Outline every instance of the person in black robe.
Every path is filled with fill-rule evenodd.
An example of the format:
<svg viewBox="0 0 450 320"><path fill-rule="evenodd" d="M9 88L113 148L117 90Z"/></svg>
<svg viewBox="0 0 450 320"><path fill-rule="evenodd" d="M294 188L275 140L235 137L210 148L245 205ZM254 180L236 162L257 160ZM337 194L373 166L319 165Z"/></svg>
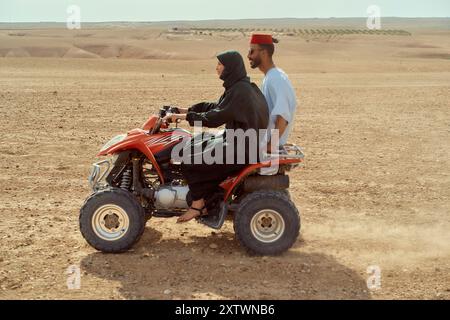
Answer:
<svg viewBox="0 0 450 320"><path fill-rule="evenodd" d="M260 152L259 148L260 140L257 141L257 161L254 161L255 157L251 153L254 149L249 139L245 139L244 146L240 145L239 150L244 149L245 157L239 156L237 149L229 150L229 148L236 148L236 137L226 139L230 129L235 130L242 129L244 133L252 129L257 133L267 128L269 119L269 109L264 96L257 86L251 82L247 74L242 56L237 51L227 51L217 56L218 64L216 69L225 88L225 92L217 102L205 102L199 103L187 109L179 108L180 114L169 114L162 120L174 122L178 119L187 120L191 126L199 124L209 128L216 128L225 124L225 133L219 136L211 135L204 135L200 141L201 145L201 152L209 151L213 157L218 147L222 149L223 160L219 163L207 164L195 160L195 154L192 150L199 139L193 138L191 142L184 150L189 151L192 156L191 161L182 162L182 172L189 186L193 202L190 209L179 218L177 222L186 222L198 216L207 214L205 200L216 190L220 183L230 176L237 173L246 167L249 163L258 162ZM227 157L227 152L233 154L232 164Z"/></svg>

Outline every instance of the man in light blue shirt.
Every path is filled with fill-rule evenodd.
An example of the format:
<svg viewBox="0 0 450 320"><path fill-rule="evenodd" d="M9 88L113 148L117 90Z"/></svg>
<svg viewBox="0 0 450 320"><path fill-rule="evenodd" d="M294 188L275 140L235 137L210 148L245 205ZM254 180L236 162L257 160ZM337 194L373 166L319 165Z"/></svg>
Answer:
<svg viewBox="0 0 450 320"><path fill-rule="evenodd" d="M271 35L266 35L254 34L251 40L249 52L247 56L253 69L257 68L265 74L263 81L261 90L266 98L269 107L270 119L268 130L275 129L279 131L279 141L278 145L282 146L287 143L290 132L292 131L297 104L295 91L288 77L284 71L276 67L273 61L274 47L274 43L278 43L277 39L273 39ZM269 153L271 144L269 141L268 148Z"/></svg>

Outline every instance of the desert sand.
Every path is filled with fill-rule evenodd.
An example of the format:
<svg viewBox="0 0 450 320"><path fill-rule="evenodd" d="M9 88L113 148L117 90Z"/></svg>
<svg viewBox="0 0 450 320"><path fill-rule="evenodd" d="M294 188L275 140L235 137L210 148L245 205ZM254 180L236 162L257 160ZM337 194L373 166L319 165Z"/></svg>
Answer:
<svg viewBox="0 0 450 320"><path fill-rule="evenodd" d="M79 30L68 30L57 24L16 25L0 24L0 272L0 299L404 299L450 299L450 19L390 19L386 29L407 31L410 35L388 34L301 34L295 29L364 29L364 21L339 19L324 21L252 21L149 24L118 23L90 24ZM235 239L231 220L221 230L215 231L195 222L179 225L175 219L151 219L141 240L131 251L118 255L101 254L89 247L80 234L78 224L79 209L90 192L86 177L100 147L113 136L141 126L148 116L167 104L187 106L203 100L216 100L223 90L215 72L215 55L223 50L236 49L246 56L251 29L272 29L280 39L275 58L276 63L289 74L297 93L298 109L290 141L303 147L306 155L305 167L291 173L291 196L300 212L302 221L301 236L291 250L278 257L250 257ZM72 264L81 268L81 289L68 290L66 271ZM377 290L367 288L368 266L378 266L381 271L381 287ZM258 70L248 70L254 82L260 84L262 77Z"/></svg>

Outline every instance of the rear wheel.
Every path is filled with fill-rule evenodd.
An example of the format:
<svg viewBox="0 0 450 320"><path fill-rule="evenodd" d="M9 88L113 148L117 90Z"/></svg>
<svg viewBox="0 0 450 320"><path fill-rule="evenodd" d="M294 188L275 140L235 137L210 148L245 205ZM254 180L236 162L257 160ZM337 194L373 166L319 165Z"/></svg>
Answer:
<svg viewBox="0 0 450 320"><path fill-rule="evenodd" d="M285 194L275 191L262 190L247 195L242 201L234 216L234 227L236 235L241 244L252 253L263 255L275 255L283 253L291 247L295 242L299 234L300 228L300 216L294 204Z"/></svg>
<svg viewBox="0 0 450 320"><path fill-rule="evenodd" d="M112 188L97 192L90 196L85 202L80 211L80 215L79 219L80 225L80 230L83 236L92 247L103 252L112 253L124 252L133 246L140 238L144 231L146 220L144 209L131 193L117 188Z"/></svg>

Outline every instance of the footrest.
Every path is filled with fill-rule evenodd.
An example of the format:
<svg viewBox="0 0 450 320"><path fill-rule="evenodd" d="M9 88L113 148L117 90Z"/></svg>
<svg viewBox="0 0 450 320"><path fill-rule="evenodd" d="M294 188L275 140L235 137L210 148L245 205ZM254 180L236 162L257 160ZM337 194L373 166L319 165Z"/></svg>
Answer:
<svg viewBox="0 0 450 320"><path fill-rule="evenodd" d="M180 211L169 211L161 210L157 210L152 213L153 218L154 217L161 218L168 218L181 216L184 213Z"/></svg>

